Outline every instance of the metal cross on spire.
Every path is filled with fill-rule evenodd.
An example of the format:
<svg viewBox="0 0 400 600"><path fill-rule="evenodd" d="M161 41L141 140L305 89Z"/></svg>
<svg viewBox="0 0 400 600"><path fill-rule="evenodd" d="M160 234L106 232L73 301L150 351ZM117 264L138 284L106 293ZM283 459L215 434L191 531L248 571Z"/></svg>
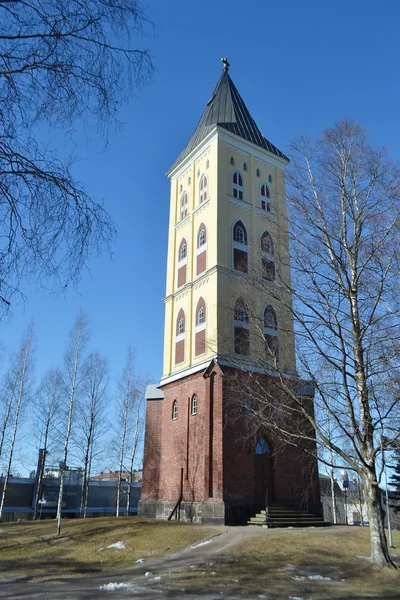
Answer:
<svg viewBox="0 0 400 600"><path fill-rule="evenodd" d="M225 57L226 58L221 58L221 62L223 63L223 72L228 72L230 64L229 63L227 58Z"/></svg>

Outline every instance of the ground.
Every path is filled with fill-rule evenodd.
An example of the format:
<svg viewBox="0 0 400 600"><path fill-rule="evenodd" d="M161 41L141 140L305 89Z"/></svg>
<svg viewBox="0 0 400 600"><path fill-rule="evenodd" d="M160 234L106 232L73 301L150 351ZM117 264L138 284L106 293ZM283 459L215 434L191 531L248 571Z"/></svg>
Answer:
<svg viewBox="0 0 400 600"><path fill-rule="evenodd" d="M54 535L35 537L35 533L43 533L42 524L4 524L0 534L0 597L12 599L29 598L76 600L107 597L113 600L125 598L200 598L204 600L224 599L277 600L399 599L400 570L375 569L369 560L369 528L353 527L340 527L297 529L263 529L255 527L204 527L196 525L127 519L116 520L109 518L74 522L65 525L63 541L58 541ZM394 545L400 547L400 532L395 532ZM391 552L396 561L398 552L400 564L400 549ZM48 530L54 529L54 523L46 523ZM68 553L75 548L75 561ZM49 555L41 554L42 548L48 549ZM76 576L84 571L87 577ZM106 541L99 546L100 538Z"/></svg>

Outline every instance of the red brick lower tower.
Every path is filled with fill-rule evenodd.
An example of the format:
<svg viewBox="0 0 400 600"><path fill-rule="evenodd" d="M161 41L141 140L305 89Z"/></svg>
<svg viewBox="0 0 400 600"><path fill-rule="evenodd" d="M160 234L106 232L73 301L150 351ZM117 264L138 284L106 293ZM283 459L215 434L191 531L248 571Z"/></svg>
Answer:
<svg viewBox="0 0 400 600"><path fill-rule="evenodd" d="M246 435L246 413L241 418L229 419L228 409L232 394L229 369L222 370L213 359L207 369L184 377L160 387L148 386L142 493L139 508L139 515L161 519L176 518L186 521L225 524L242 523L259 508L265 507L266 497L270 504L301 507L321 515L316 454L273 439L273 435L261 431Z"/></svg>

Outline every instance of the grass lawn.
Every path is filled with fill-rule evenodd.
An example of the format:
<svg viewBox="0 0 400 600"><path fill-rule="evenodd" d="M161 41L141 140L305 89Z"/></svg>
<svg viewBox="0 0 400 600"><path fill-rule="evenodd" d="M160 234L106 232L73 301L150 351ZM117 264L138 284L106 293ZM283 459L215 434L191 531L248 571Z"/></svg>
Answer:
<svg viewBox="0 0 400 600"><path fill-rule="evenodd" d="M173 522L148 520L132 517L107 517L84 519L63 519L61 537L56 536L56 520L0 524L0 580L20 576L50 578L54 576L92 574L119 569L133 565L137 559L163 555L186 547L210 536L221 528L203 526ZM126 550L107 549L107 546L120 541L125 544Z"/></svg>
<svg viewBox="0 0 400 600"><path fill-rule="evenodd" d="M261 534L231 548L229 552L198 567L187 569L184 573L170 575L167 585L188 591L192 594L208 591L217 593L221 592L242 595L246 589L249 596L253 598L282 599L295 598L299 600L318 599L400 599L400 569L396 570L374 568L366 558L369 554L369 529L364 527L345 527L332 529L283 529ZM400 566L400 532L394 532L394 544L398 548L391 550Z"/></svg>

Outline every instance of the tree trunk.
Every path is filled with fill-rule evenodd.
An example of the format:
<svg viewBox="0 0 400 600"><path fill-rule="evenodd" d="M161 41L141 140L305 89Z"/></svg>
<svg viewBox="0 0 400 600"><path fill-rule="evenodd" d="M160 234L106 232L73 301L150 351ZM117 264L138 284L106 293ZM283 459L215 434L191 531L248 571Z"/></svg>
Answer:
<svg viewBox="0 0 400 600"><path fill-rule="evenodd" d="M379 566L386 566L395 567L390 557L384 529L384 525L383 512L381 507L380 492L374 472L368 472L364 480L364 489L369 521L371 550L371 559L373 563Z"/></svg>
<svg viewBox="0 0 400 600"><path fill-rule="evenodd" d="M45 444L45 448L41 452L39 467L37 478L36 487L34 506L33 520L37 520L38 507L42 489L43 475L44 475L45 459L47 452Z"/></svg>

